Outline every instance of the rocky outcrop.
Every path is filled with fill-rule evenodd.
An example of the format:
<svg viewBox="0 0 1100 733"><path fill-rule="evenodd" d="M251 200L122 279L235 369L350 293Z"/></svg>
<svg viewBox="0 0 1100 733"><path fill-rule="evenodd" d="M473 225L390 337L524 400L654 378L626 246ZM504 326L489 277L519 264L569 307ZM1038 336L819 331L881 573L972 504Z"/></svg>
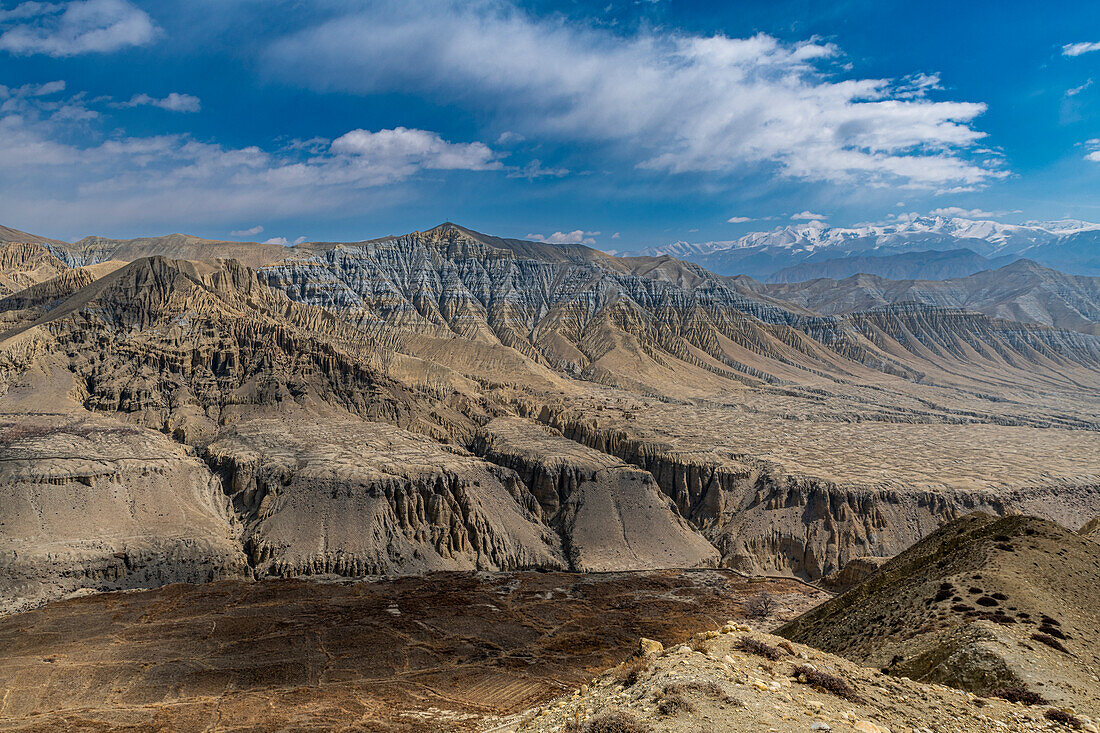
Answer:
<svg viewBox="0 0 1100 733"><path fill-rule="evenodd" d="M833 591L839 592L864 581L878 571L891 558L881 557L867 556L869 557L858 557L851 560L841 569L821 578L821 585Z"/></svg>
<svg viewBox="0 0 1100 733"><path fill-rule="evenodd" d="M0 241L0 298L20 291L28 287L48 280L69 269L68 265L56 257L42 244L24 241Z"/></svg>
<svg viewBox="0 0 1100 733"><path fill-rule="evenodd" d="M497 418L484 428L475 451L491 462L514 469L539 504L543 521L558 531L571 566L579 571L606 571L713 566L719 560L717 551L683 519L669 498L663 494L651 474L604 453L586 448L560 435L556 430L521 418Z"/></svg>
<svg viewBox="0 0 1100 733"><path fill-rule="evenodd" d="M228 431L206 449L207 460L224 478L233 507L244 528L244 545L258 574L287 576L334 573L339 575L408 574L437 570L500 570L566 567L558 536L539 521L539 506L513 472L391 425L333 418L317 421L267 418L245 421Z"/></svg>
<svg viewBox="0 0 1100 733"><path fill-rule="evenodd" d="M175 582L205 582L219 578L246 576L249 572L221 487L204 463L158 433L90 415L62 415L6 416L0 419L0 574L0 613L19 610L83 589L98 591L152 587Z"/></svg>

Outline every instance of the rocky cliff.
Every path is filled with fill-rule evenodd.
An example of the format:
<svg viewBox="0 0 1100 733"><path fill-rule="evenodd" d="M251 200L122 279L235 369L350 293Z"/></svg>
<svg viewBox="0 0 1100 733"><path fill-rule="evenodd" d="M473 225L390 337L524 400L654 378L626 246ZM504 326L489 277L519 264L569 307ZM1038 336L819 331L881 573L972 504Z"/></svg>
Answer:
<svg viewBox="0 0 1100 733"><path fill-rule="evenodd" d="M80 589L106 590L148 587L175 582L205 582L220 578L246 575L249 571L221 486L200 459L158 433L93 416L40 415L7 416L0 421L0 588L0 613L23 609Z"/></svg>

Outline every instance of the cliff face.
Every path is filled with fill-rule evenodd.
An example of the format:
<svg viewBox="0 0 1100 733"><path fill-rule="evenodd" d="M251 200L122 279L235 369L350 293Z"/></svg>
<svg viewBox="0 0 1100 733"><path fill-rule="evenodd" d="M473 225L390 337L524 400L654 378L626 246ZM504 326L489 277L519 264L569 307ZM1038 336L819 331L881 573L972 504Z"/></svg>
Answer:
<svg viewBox="0 0 1100 733"><path fill-rule="evenodd" d="M557 535L539 522L538 506L512 472L390 425L335 419L321 421L258 419L239 424L206 449L208 460L225 478L234 509L244 522L244 545L259 574L288 575L334 573L343 575L406 574L438 570L500 570L566 567Z"/></svg>
<svg viewBox="0 0 1100 733"><path fill-rule="evenodd" d="M175 582L205 582L219 578L245 575L249 572L221 487L202 462L158 433L91 416L40 415L4 418L0 425L0 511L0 614L36 605L83 588L102 590L149 587Z"/></svg>
<svg viewBox="0 0 1100 733"><path fill-rule="evenodd" d="M722 433L709 433L718 448L715 452L686 440L687 445L647 440L618 425L603 427L575 413L544 406L537 417L570 439L647 470L678 509L721 554L722 565L750 573L794 574L815 580L843 568L850 560L864 556L893 556L941 526L973 511L984 511L992 514L1031 513L1073 526L1076 520L1100 510L1100 481L1089 477L1023 489L1008 489L907 486L904 480L892 486L867 486L787 473L778 463L722 452Z"/></svg>
<svg viewBox="0 0 1100 733"><path fill-rule="evenodd" d="M582 571L607 571L675 567L711 566L717 564L718 552L684 520L649 472L633 467L607 454L586 448L561 436L557 431L520 418L498 418L485 427L475 451L494 463L514 469L538 503L543 521L560 533L571 568Z"/></svg>

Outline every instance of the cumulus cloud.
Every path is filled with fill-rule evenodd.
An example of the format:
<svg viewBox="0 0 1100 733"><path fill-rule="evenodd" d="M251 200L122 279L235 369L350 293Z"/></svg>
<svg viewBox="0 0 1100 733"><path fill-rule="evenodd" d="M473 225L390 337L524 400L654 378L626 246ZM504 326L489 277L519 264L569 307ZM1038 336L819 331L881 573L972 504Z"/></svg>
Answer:
<svg viewBox="0 0 1100 733"><path fill-rule="evenodd" d="M97 130L95 110L89 110L78 93L67 98L44 95L44 85L0 89L0 221L18 215L22 221L41 221L54 228L78 221L81 228L107 225L173 222L222 223L334 211L354 207L394 205L409 193L388 185L410 180L424 171L481 171L503 169L494 152L482 143L449 142L434 132L408 128L375 131L353 130L331 142L266 150L255 146L234 148L199 140L185 134L140 137Z"/></svg>
<svg viewBox="0 0 1100 733"><path fill-rule="evenodd" d="M0 49L19 55L43 54L55 57L64 57L88 53L105 53L150 43L159 32L149 15L126 0L75 0L61 3L25 2L0 15Z"/></svg>
<svg viewBox="0 0 1100 733"><path fill-rule="evenodd" d="M412 93L490 113L500 126L530 138L599 144L641 169L675 173L700 172L728 175L761 168L793 178L816 181L890 183L931 189L980 185L1007 174L988 155L974 161L969 149L985 135L971 125L986 107L979 103L931 101L925 94L940 85L938 75L920 75L895 82L885 79L834 79L841 50L815 40L789 44L762 33L748 38L695 35L664 30L624 35L571 22L561 16L539 18L504 2L410 1L360 5L275 41L266 54L265 67L273 75L321 90L360 93Z"/></svg>
<svg viewBox="0 0 1100 733"><path fill-rule="evenodd" d="M805 209L804 211L794 214L790 218L794 220L822 221L828 218L824 215L815 213Z"/></svg>
<svg viewBox="0 0 1100 733"><path fill-rule="evenodd" d="M419 169L442 170L498 170L503 167L496 155L488 146L480 142L468 143L453 143L445 141L438 133L418 129L398 128L373 132L360 129L351 131L334 140L330 147L332 152L355 159L355 165L376 167L389 171L391 176L403 178L410 176Z"/></svg>
<svg viewBox="0 0 1100 733"><path fill-rule="evenodd" d="M129 101L117 106L124 107L153 106L169 111L182 112L199 112L201 108L201 102L199 98L188 94L172 92L162 99L158 99L144 93L133 96Z"/></svg>
<svg viewBox="0 0 1100 733"><path fill-rule="evenodd" d="M1100 51L1100 42L1080 42L1063 45L1062 51L1063 55L1069 57L1074 57L1093 52Z"/></svg>
<svg viewBox="0 0 1100 733"><path fill-rule="evenodd" d="M591 232L580 230L576 230L569 232L563 232L559 231L549 235L543 235L532 233L527 234L525 238L529 240L534 241L552 244L577 244L596 245L595 238L601 234L599 231ZM616 238L616 235L611 238Z"/></svg>
<svg viewBox="0 0 1100 733"><path fill-rule="evenodd" d="M1100 138L1094 138L1085 141L1085 147L1090 150L1084 157L1085 160L1092 162L1100 162Z"/></svg>
<svg viewBox="0 0 1100 733"><path fill-rule="evenodd" d="M755 219L752 217L738 216L734 216L727 219L728 223L736 224L749 222Z"/></svg>
<svg viewBox="0 0 1100 733"><path fill-rule="evenodd" d="M263 232L265 227L257 225L250 228L241 230L237 230L230 232L230 236L243 237L254 236Z"/></svg>

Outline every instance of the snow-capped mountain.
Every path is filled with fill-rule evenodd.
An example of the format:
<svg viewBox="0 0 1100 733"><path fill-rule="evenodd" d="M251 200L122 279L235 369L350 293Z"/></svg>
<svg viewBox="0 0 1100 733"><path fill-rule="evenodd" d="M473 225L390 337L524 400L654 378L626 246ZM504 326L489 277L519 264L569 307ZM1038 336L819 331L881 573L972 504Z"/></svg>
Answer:
<svg viewBox="0 0 1100 733"><path fill-rule="evenodd" d="M890 258L906 254L905 260L891 264L892 269L902 266L911 270L904 277L922 278L920 257L913 257L914 253L968 250L979 257L966 257L967 267L982 269L1025 257L1073 274L1100 275L1100 224L1075 220L1009 224L988 220L927 216L892 223L847 227L834 227L815 221L747 234L734 241L698 243L677 242L632 253L651 256L668 255L695 262L721 274L745 274L758 278L768 278L779 271L801 264L800 273L813 275L814 269L805 265L845 258ZM836 262L829 269L836 271Z"/></svg>

